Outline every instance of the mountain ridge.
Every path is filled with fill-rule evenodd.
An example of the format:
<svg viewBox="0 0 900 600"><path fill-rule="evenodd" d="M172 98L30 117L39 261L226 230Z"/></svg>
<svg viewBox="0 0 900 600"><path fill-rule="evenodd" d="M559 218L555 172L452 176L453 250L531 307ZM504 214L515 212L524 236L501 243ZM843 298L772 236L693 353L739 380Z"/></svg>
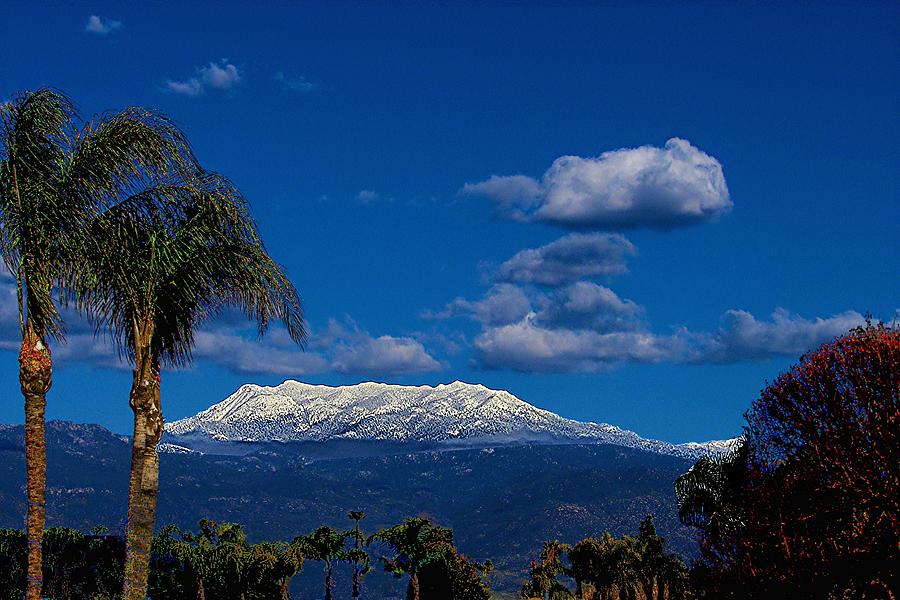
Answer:
<svg viewBox="0 0 900 600"><path fill-rule="evenodd" d="M733 445L734 440L674 444L643 438L633 432L607 424L572 420L524 401L509 392L457 380L449 384L411 386L371 382L340 386L309 384L290 379L276 386L244 384L228 397L193 416L166 424L166 442L179 449L190 449L195 441L256 443L277 442L325 442L335 440L422 442L472 447L540 443L607 443L690 459L726 451Z"/></svg>

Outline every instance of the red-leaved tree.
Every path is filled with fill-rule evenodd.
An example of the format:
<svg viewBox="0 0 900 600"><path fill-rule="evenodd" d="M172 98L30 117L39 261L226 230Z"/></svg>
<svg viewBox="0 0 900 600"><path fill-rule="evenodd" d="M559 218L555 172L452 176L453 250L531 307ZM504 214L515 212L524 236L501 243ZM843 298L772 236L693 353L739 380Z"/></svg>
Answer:
<svg viewBox="0 0 900 600"><path fill-rule="evenodd" d="M800 362L769 385L749 409L744 434L748 449L739 496L734 528L704 533L707 563L703 568L711 570L713 585L722 585L716 597L767 598L898 598L897 571L900 559L900 328L868 323L802 357Z"/></svg>

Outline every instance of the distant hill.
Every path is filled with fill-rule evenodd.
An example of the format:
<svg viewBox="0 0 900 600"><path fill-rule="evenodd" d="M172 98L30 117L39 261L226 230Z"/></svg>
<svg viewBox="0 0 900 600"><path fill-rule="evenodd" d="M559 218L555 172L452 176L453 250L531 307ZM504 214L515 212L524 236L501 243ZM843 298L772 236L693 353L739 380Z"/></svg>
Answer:
<svg viewBox="0 0 900 600"><path fill-rule="evenodd" d="M530 558L538 553L545 539L572 541L607 530L617 534L636 532L639 521L651 512L673 549L690 556L696 550L690 531L678 523L672 488L674 479L691 466L691 460L608 443L518 445L459 449L417 441L375 441L339 439L321 442L251 443L234 455L205 454L173 447L162 456L158 522L193 527L201 517L243 523L251 539L291 539L324 523L345 528L347 510L363 509L369 515L363 523L368 531L394 524L411 515L425 514L454 530L459 549L478 559L492 558L498 568L491 585L510 594L520 585ZM101 523L121 532L125 516L130 452L129 439L97 426L56 421L48 423L48 526L63 525L85 529ZM0 527L22 527L24 511L24 427L3 425L0 429ZM403 585L377 571L368 577L369 598L400 598ZM303 598L318 598L321 568L310 562L296 584ZM346 572L338 572L337 598L348 597Z"/></svg>

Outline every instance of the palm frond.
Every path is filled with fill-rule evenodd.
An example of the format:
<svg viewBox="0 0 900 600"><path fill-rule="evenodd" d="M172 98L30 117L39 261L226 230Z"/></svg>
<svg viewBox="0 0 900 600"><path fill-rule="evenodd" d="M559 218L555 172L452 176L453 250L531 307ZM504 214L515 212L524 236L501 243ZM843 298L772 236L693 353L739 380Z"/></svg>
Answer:
<svg viewBox="0 0 900 600"><path fill-rule="evenodd" d="M89 230L90 243L78 282L77 305L92 318L99 330L109 330L121 353L132 361L137 359L135 323L153 323L151 351L157 362L180 367L190 362L196 328L226 307L237 307L257 323L261 336L273 319L283 322L291 338L301 345L306 335L299 296L282 269L266 252L242 196L228 180L214 173L203 172L185 181L174 179L153 186L127 198L96 217Z"/></svg>
<svg viewBox="0 0 900 600"><path fill-rule="evenodd" d="M55 274L60 262L59 229L74 217L59 193L60 174L71 144L75 110L72 102L65 95L53 90L41 89L34 92L23 92L0 107L0 254L8 270L16 277L24 299L20 307L21 320L41 335L46 334L59 338L63 333L62 321L51 297Z"/></svg>
<svg viewBox="0 0 900 600"><path fill-rule="evenodd" d="M85 125L78 133L65 172L67 191L75 201L80 200L88 204L100 200L114 203L127 190L138 190L152 182L176 175L191 176L200 168L183 133L168 117L144 108L131 107L118 112L101 115Z"/></svg>

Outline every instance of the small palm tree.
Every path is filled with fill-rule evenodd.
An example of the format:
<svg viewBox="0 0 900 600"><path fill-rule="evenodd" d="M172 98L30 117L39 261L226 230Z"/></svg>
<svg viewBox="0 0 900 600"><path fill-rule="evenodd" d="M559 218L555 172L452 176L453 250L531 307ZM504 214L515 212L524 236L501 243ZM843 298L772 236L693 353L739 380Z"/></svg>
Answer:
<svg viewBox="0 0 900 600"><path fill-rule="evenodd" d="M727 453L710 457L704 456L695 463L689 471L677 478L674 485L680 520L684 525L697 527L703 531L715 537L736 532L744 526L745 514L745 493L749 447L743 439Z"/></svg>
<svg viewBox="0 0 900 600"><path fill-rule="evenodd" d="M262 542L249 548L250 559L248 563L256 573L254 584L260 588L257 593L269 595L270 591L265 585L272 581L276 582L278 587L278 600L290 600L289 588L291 579L302 570L304 559L302 552L296 545L279 542Z"/></svg>
<svg viewBox="0 0 900 600"><path fill-rule="evenodd" d="M348 557L345 543L351 533L338 531L328 526L322 526L306 536L301 536L295 539L293 543L297 546L305 557L309 559L323 562L325 575L324 584L324 600L333 600L333 580L332 573L334 561L345 561Z"/></svg>
<svg viewBox="0 0 900 600"><path fill-rule="evenodd" d="M41 550L45 513L46 450L44 427L46 396L52 384L52 364L48 338L63 341L64 325L52 298L53 287L67 285L66 276L81 258L76 250L85 224L101 209L103 202L146 178L166 176L176 171L196 168L184 138L169 120L144 109L131 108L101 117L79 129L73 104L64 94L42 88L34 92L23 92L0 106L0 248L3 264L16 281L22 345L20 357L20 386L25 399L25 436L26 440L28 568L26 599L40 599L43 580Z"/></svg>
<svg viewBox="0 0 900 600"><path fill-rule="evenodd" d="M79 294L74 296L77 306L93 320L99 331L108 331L121 352L134 366L130 405L135 416L126 542L125 599L144 600L146 596L150 545L155 521L160 460L156 448L163 432L163 416L160 398L160 370L163 365L184 366L190 362L196 328L227 306L237 307L257 322L261 336L273 318L283 322L291 339L301 345L306 335L297 291L265 249L239 191L224 176L203 172L187 180L180 178L162 181L120 201L90 222L82 251L86 259L74 279Z"/></svg>
<svg viewBox="0 0 900 600"><path fill-rule="evenodd" d="M361 595L362 578L370 571L370 559L368 553L362 547L365 543L366 539L361 531L360 524L365 517L365 513L361 511L350 511L347 516L354 522L354 526L350 533L354 546L347 551L347 561L353 565L352 586L352 597L357 598Z"/></svg>
<svg viewBox="0 0 900 600"><path fill-rule="evenodd" d="M369 538L369 542L376 541L383 542L393 549L395 554L393 558L382 557L385 569L399 578L405 573L410 577L406 596L407 600L419 600L420 589L418 576L421 568L431 561L440 558L449 550L453 550L453 537L452 530L440 527L423 517L406 518L404 523L378 532Z"/></svg>

